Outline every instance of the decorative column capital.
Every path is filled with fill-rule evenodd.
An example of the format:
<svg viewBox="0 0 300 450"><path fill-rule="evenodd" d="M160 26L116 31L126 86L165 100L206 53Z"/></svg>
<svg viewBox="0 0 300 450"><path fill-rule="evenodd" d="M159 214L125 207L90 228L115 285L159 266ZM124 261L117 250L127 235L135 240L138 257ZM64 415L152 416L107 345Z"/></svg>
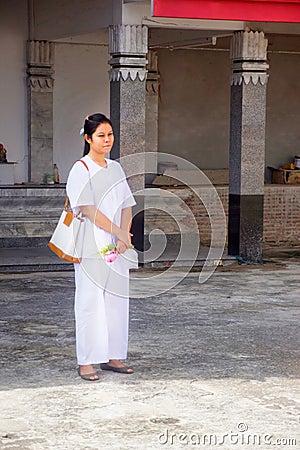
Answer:
<svg viewBox="0 0 300 450"><path fill-rule="evenodd" d="M47 41L28 41L27 50L27 61L28 87L35 91L52 91L54 82L52 76L54 72L53 68L54 52L54 43Z"/></svg>
<svg viewBox="0 0 300 450"><path fill-rule="evenodd" d="M28 62L27 60L29 66L52 67L54 58L54 47L53 42L45 41L28 41L28 48L27 46L28 54Z"/></svg>
<svg viewBox="0 0 300 450"><path fill-rule="evenodd" d="M148 51L148 30L147 26L137 25L114 25L109 27L109 53L113 55L146 55Z"/></svg>
<svg viewBox="0 0 300 450"><path fill-rule="evenodd" d="M262 85L266 84L268 79L267 70L269 66L267 62L267 51L268 41L265 37L263 32L245 31L240 31L234 33L231 43L231 47L230 56L232 60L232 72L231 85L251 84L256 85L259 83Z"/></svg>
<svg viewBox="0 0 300 450"><path fill-rule="evenodd" d="M128 78L134 81L137 79L141 81L145 81L147 72L146 67L147 62L146 55L148 51L148 29L146 26L138 25L114 25L109 28L109 52L111 55L111 59L108 63L111 65L110 76L110 81L118 81L122 78L125 82Z"/></svg>
<svg viewBox="0 0 300 450"><path fill-rule="evenodd" d="M268 40L264 37L264 32L244 31L239 31L234 33L231 43L231 47L230 51L232 60L240 60L263 61L267 61L267 52Z"/></svg>

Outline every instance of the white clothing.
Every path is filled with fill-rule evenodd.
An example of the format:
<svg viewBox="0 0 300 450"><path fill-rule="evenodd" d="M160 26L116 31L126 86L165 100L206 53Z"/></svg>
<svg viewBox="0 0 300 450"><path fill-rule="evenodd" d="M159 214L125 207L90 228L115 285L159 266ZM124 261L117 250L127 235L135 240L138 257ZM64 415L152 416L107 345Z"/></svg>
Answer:
<svg viewBox="0 0 300 450"><path fill-rule="evenodd" d="M111 234L98 227L85 217L85 231L82 260L80 264L75 264L75 282L76 286L75 301L76 340L77 359L79 365L95 364L108 361L110 359L125 359L127 352L128 333L129 287L129 270L130 266L125 255L119 255L113 263L106 263L99 253L100 249L110 243L115 243L115 237ZM94 205L113 222L120 227L122 209L134 205L135 201L128 185L125 174L119 163L112 160L106 160L108 167L102 167L95 163L88 155L81 159L87 164L89 171L80 161L74 164L69 174L66 188L72 209L76 211L79 206Z"/></svg>
<svg viewBox="0 0 300 450"><path fill-rule="evenodd" d="M108 292L96 285L86 274L81 264L74 264L75 268L75 281L76 285L75 302L76 338L76 346L77 360L79 365L95 364L109 361L109 359L126 359L127 355L128 331L128 321L129 299L125 297L116 296Z"/></svg>

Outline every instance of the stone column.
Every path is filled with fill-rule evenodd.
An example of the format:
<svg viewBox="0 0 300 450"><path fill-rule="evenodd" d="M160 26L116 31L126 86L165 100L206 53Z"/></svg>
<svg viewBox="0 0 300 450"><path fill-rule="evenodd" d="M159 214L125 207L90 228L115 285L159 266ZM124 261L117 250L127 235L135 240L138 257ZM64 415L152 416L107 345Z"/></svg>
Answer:
<svg viewBox="0 0 300 450"><path fill-rule="evenodd" d="M228 250L229 254L239 256L245 261L251 263L262 263L263 225L264 174L265 170L265 137L266 115L266 90L268 77L267 72L268 67L267 60L267 40L262 32L243 31L234 33L231 48L232 70L231 91L229 177L229 211Z"/></svg>
<svg viewBox="0 0 300 450"><path fill-rule="evenodd" d="M159 92L158 58L156 50L149 50L147 57L148 61L147 69L146 92L146 130L145 134L146 162L146 184L151 184L157 173L157 166L158 136L158 114ZM151 152L150 156L147 155Z"/></svg>
<svg viewBox="0 0 300 450"><path fill-rule="evenodd" d="M110 117L114 126L115 142L111 154L112 159L120 159L126 173L126 161L123 157L136 153L145 153L146 90L146 77L147 73L146 66L147 62L146 55L148 51L148 32L147 27L139 25L114 25L109 28L109 50L111 57L109 62L111 66L110 73ZM144 218L143 195L135 195L137 206L136 211L142 211L135 215L133 223L134 245L141 251L144 247ZM144 189L145 183L145 158L139 158L139 167L136 167L138 174L128 180L134 193Z"/></svg>
<svg viewBox="0 0 300 450"><path fill-rule="evenodd" d="M28 134L29 144L29 182L41 183L45 180L45 175L53 172L53 86L54 82L53 77L53 43L46 41L28 41L28 65L27 72L28 76L27 80L28 92L28 126L29 130Z"/></svg>

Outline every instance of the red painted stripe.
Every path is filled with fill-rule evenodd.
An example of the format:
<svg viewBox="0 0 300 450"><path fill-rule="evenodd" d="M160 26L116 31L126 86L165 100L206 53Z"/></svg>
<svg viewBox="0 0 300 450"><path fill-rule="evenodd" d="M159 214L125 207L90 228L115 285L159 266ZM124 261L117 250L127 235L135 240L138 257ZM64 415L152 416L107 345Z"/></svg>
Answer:
<svg viewBox="0 0 300 450"><path fill-rule="evenodd" d="M152 0L153 4L153 16L158 17L183 18L221 20L261 21L266 22L287 22L300 23L300 0L207 0Z"/></svg>

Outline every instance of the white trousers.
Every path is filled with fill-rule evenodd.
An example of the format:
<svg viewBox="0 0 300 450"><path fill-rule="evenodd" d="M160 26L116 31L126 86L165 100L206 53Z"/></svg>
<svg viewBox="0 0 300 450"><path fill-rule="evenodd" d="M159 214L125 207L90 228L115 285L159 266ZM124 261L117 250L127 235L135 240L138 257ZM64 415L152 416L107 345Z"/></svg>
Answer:
<svg viewBox="0 0 300 450"><path fill-rule="evenodd" d="M87 273L82 264L74 264L75 270L75 282L76 286L75 299L76 345L77 360L79 365L83 365L96 364L109 361L111 359L126 359L127 355L128 339L128 327L129 305L128 295L122 296L116 295L109 290L101 288ZM128 275L123 275L128 281Z"/></svg>

